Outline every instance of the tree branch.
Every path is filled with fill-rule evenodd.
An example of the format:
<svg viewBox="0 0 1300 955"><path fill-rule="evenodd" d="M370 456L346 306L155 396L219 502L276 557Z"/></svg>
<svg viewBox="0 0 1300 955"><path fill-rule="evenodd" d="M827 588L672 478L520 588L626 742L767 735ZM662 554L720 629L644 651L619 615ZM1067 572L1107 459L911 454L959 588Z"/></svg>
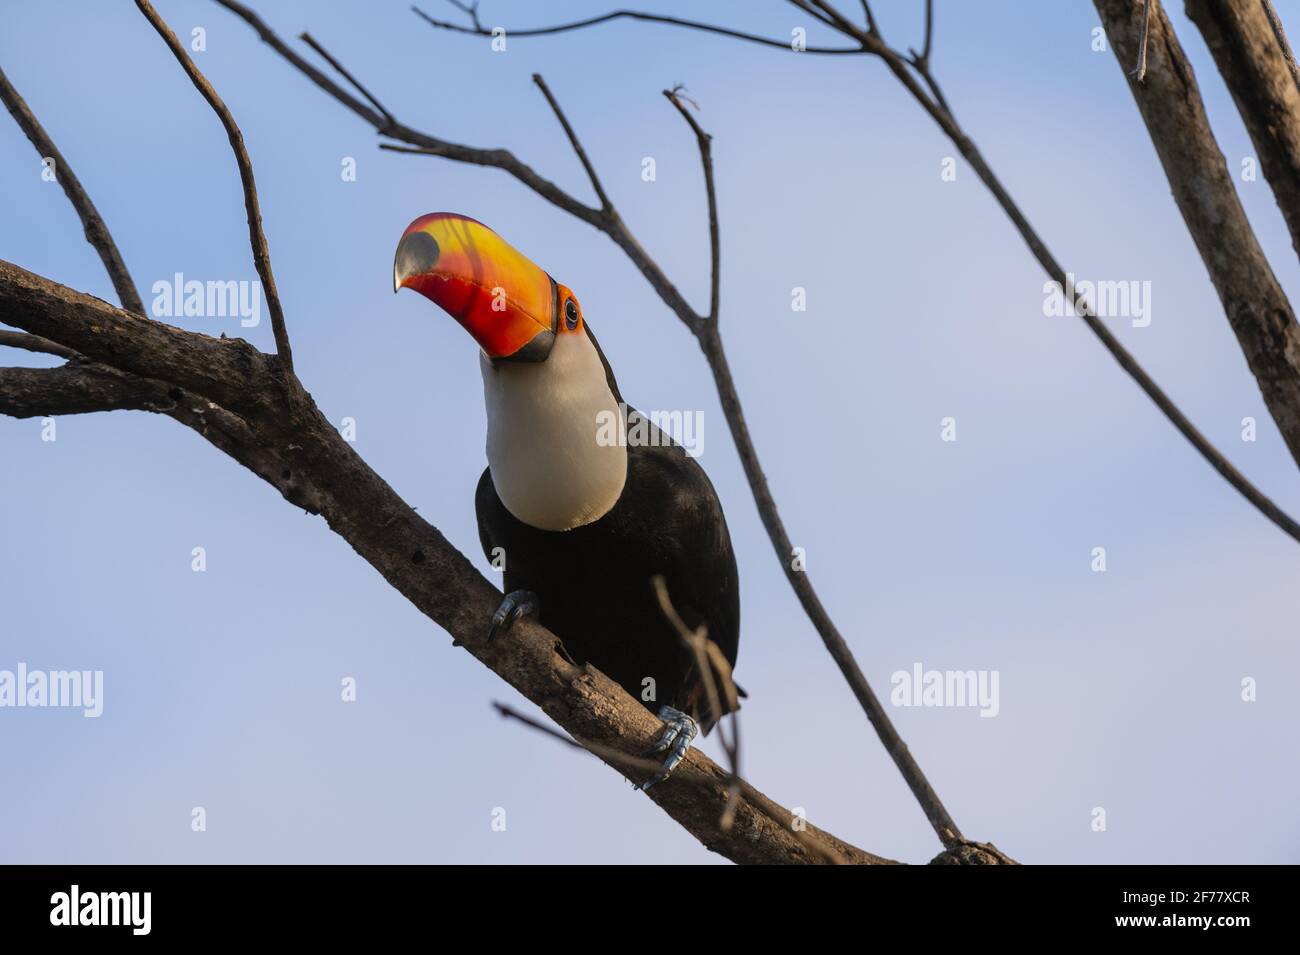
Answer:
<svg viewBox="0 0 1300 955"><path fill-rule="evenodd" d="M23 329L94 360L139 376L173 382L201 394L226 407L240 411L255 412L267 408L272 377L260 352L241 339L216 339L170 326L114 307L101 300L50 281L0 259L0 323Z"/></svg>
<svg viewBox="0 0 1300 955"><path fill-rule="evenodd" d="M951 117L952 111L930 67L930 60L933 36L933 0L927 0L926 5L925 31L922 51L918 54L916 50L909 48L910 59L908 61L926 83L936 104Z"/></svg>
<svg viewBox="0 0 1300 955"><path fill-rule="evenodd" d="M566 117L563 111L540 74L534 73L532 79L541 91L561 125L575 153L583 166L600 201L602 210L607 214L612 211L613 206L601 182L580 141Z"/></svg>
<svg viewBox="0 0 1300 955"><path fill-rule="evenodd" d="M65 347L42 337L23 332L16 332L8 330L0 329L0 346L5 346L17 348L37 353L44 353L66 358L76 358L81 356L76 351Z"/></svg>
<svg viewBox="0 0 1300 955"><path fill-rule="evenodd" d="M530 29L504 28L507 37L531 37L551 35L578 30L621 19L626 19L677 26L728 37L788 51L792 49L790 41L766 37L702 22L632 10L619 10L599 16L552 26ZM489 37L494 34L477 22L467 26L436 19L415 6L411 7L414 12L433 27L458 33ZM803 52L818 54L856 54L861 52L860 48L849 48L808 46ZM223 0L216 0L224 5L229 5Z"/></svg>
<svg viewBox="0 0 1300 955"><path fill-rule="evenodd" d="M716 722L720 741L728 757L731 774L729 801L718 825L725 831L732 825L742 788L739 710L739 694L733 678L730 662L715 642L708 637L707 626L702 623L694 632L689 628L672 603L665 578L657 573L651 580L663 615L677 632L684 645L692 651L701 683L705 689L706 699ZM724 729L724 713L729 715L732 731L729 738Z"/></svg>
<svg viewBox="0 0 1300 955"><path fill-rule="evenodd" d="M198 69L175 35L147 0L136 0L137 6L166 43L196 88L218 116L226 132L239 169L244 196L250 244L255 264L269 308L277 354L285 370L292 373L292 354L281 304L272 270L268 245L263 229L252 164L239 129L231 113L215 90Z"/></svg>
<svg viewBox="0 0 1300 955"><path fill-rule="evenodd" d="M55 164L53 172L82 223L86 240L94 247L101 259L124 309L141 315L145 314L143 303L120 254L104 222L67 161L4 73L0 69L0 96L11 115L41 156L53 159Z"/></svg>
<svg viewBox="0 0 1300 955"><path fill-rule="evenodd" d="M396 121L390 112L357 80L318 43L308 33L303 32L299 38L327 61L333 69L346 79L387 121L385 128L396 125Z"/></svg>
<svg viewBox="0 0 1300 955"><path fill-rule="evenodd" d="M682 88L678 87L671 90L664 90L663 94L684 118L696 136L705 181L710 240L710 308L707 318L708 323L716 327L719 320L720 306L720 236L711 142L713 137L705 131L687 109L680 96Z"/></svg>
<svg viewBox="0 0 1300 955"><path fill-rule="evenodd" d="M1144 83L1128 82L1174 195L1174 199L1197 247L1266 404L1295 460L1300 464L1300 325L1251 227L1210 126L1192 69L1162 8L1152 13L1150 50L1151 66ZM1120 66L1132 61L1142 26L1139 12L1124 0L1094 0ZM1236 480L1219 464L1215 466L1240 489L1245 479ZM1300 533L1288 517L1287 532L1300 539ZM1297 93L1289 81L1285 83L1293 101Z"/></svg>
<svg viewBox="0 0 1300 955"><path fill-rule="evenodd" d="M1259 157L1260 164L1291 235L1293 247L1300 254L1300 89L1292 72L1293 63L1281 24L1270 22L1265 0L1255 3L1207 3L1202 0L1189 0L1185 11L1201 33L1221 75L1229 89ZM1201 135L1212 135L1207 124L1204 130ZM1194 80L1189 80L1190 88L1194 89Z"/></svg>
<svg viewBox="0 0 1300 955"><path fill-rule="evenodd" d="M75 360L54 368L0 368L0 413L16 418L122 410L164 411L176 404L167 394L168 386L159 382L126 374L104 365Z"/></svg>

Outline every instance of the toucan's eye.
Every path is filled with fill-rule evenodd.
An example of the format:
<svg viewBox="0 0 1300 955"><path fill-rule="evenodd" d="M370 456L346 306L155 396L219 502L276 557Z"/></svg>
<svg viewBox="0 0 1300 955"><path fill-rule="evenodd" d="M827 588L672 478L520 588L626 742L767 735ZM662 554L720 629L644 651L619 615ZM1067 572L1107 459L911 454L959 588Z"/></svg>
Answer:
<svg viewBox="0 0 1300 955"><path fill-rule="evenodd" d="M573 330L577 327L579 320L578 310L575 301L571 298L566 300L565 309L565 317L566 325L569 330Z"/></svg>

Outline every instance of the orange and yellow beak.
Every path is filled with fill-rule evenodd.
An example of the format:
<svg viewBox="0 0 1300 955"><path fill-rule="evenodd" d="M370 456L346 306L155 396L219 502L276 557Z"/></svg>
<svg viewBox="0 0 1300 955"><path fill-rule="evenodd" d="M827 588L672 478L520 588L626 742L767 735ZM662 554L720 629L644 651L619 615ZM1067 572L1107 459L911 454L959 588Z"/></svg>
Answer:
<svg viewBox="0 0 1300 955"><path fill-rule="evenodd" d="M550 276L486 226L470 218L451 213L433 213L419 217L407 227L396 250L394 266L394 289L411 288L430 299L457 320L491 358L543 362L549 354L558 330L557 286Z"/></svg>

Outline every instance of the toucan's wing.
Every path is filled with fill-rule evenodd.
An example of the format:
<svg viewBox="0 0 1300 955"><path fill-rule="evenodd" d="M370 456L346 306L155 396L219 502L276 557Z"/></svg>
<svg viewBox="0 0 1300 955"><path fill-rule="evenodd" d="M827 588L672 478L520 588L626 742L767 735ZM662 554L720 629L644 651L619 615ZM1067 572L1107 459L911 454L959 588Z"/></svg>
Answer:
<svg viewBox="0 0 1300 955"><path fill-rule="evenodd" d="M704 469L679 445L669 442L650 424L656 434L650 444L628 447L640 497L655 504L647 510L646 519L654 524L637 536L650 542L655 552L656 570L664 576L673 605L691 629L705 624L709 636L733 667L736 662L740 630L740 610L738 574L734 552L720 500ZM633 409L628 409L629 421L641 414ZM702 713L703 699L697 701Z"/></svg>

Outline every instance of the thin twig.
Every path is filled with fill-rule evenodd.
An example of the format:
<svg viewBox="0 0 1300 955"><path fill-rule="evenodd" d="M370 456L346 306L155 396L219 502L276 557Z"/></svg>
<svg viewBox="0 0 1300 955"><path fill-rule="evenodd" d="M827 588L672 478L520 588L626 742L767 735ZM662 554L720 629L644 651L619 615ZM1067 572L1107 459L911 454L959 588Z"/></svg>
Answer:
<svg viewBox="0 0 1300 955"><path fill-rule="evenodd" d="M530 29L505 28L506 35L512 38L544 36L578 30L621 19L628 19L677 26L730 37L789 51L791 47L791 41L761 36L706 23L639 11L621 10L595 17L542 28ZM490 37L492 32L477 25L468 27L434 18L415 5L411 10L434 27L458 33ZM840 55L861 53L861 48L844 48L807 46L802 52L817 54ZM226 5L225 0L216 0Z"/></svg>
<svg viewBox="0 0 1300 955"><path fill-rule="evenodd" d="M926 0L925 21L925 30L923 48L922 53L920 58L923 62L928 63L932 47L933 25L933 0Z"/></svg>
<svg viewBox="0 0 1300 955"><path fill-rule="evenodd" d="M874 33L878 31L877 25L869 0L861 0L861 4L866 21L867 27L869 31Z"/></svg>
<svg viewBox="0 0 1300 955"><path fill-rule="evenodd" d="M845 16L829 3L824 0L790 0L797 5L818 16L821 21L831 28L847 35L858 32L858 28ZM868 29L867 34L875 35L880 31L873 29Z"/></svg>
<svg viewBox="0 0 1300 955"><path fill-rule="evenodd" d="M215 90L199 70L175 35L148 0L136 0L136 5L166 43L194 85L217 115L225 129L240 172L249 232L249 238L255 264L269 307L277 354L284 369L291 372L293 367L291 350L282 309L272 270L268 245L263 229L252 164L239 129L231 113Z"/></svg>
<svg viewBox="0 0 1300 955"><path fill-rule="evenodd" d="M143 302L117 247L98 211L64 157L21 96L0 69L0 99L41 156L55 161L53 173L82 222L85 237L98 253L124 309L141 315L145 314Z"/></svg>
<svg viewBox="0 0 1300 955"><path fill-rule="evenodd" d="M303 32L299 37L323 58L361 94L387 121L387 127L398 125L393 116L370 92L321 45L307 32Z"/></svg>
<svg viewBox="0 0 1300 955"><path fill-rule="evenodd" d="M458 0L447 0L448 3L465 13L469 16L476 30L482 31L483 27L477 13L479 4L476 0L472 5L468 5Z"/></svg>
<svg viewBox="0 0 1300 955"><path fill-rule="evenodd" d="M1148 62L1148 44L1151 20L1151 16L1154 0L1144 0L1143 19L1143 26L1136 65L1131 74L1136 82L1140 83L1144 81L1146 75Z"/></svg>
<svg viewBox="0 0 1300 955"><path fill-rule="evenodd" d="M42 353L70 359L82 357L74 350L42 337L29 333L0 329L0 346L17 348L36 353Z"/></svg>
<svg viewBox="0 0 1300 955"><path fill-rule="evenodd" d="M540 74L534 73L531 78L541 91L561 125L573 149L584 168L601 203L601 207L606 213L613 212L613 205L605 191L597 173L579 139L560 106Z"/></svg>
<svg viewBox="0 0 1300 955"><path fill-rule="evenodd" d="M864 711L881 742L903 776L941 842L948 848L960 842L964 837L897 730L862 671L848 645L823 606L806 572L796 569L790 557L794 549L758 457L715 320L704 323L696 333L711 369L724 413L763 522L790 585ZM708 135L680 103L675 104L697 135L704 164L713 238L716 244L716 200L712 186L712 166ZM714 283L718 273L717 249L714 245Z"/></svg>
<svg viewBox="0 0 1300 955"><path fill-rule="evenodd" d="M684 645L692 651L709 707L729 762L731 777L729 797L719 824L723 832L730 829L741 796L740 783L740 745L738 713L739 701L730 665L722 651L708 636L707 627L703 625L692 631L680 616L671 600L663 575L655 575L651 580L662 613L677 632ZM731 714L733 734L729 740L723 726L724 714ZM717 676L722 678L726 700L725 708L718 684Z"/></svg>
<svg viewBox="0 0 1300 955"><path fill-rule="evenodd" d="M503 718L515 720L575 749L585 750L602 759L652 773L663 769L658 762L630 755L616 749L589 742L579 742L505 704L494 701L492 705ZM821 840L812 837L810 833L793 825L791 820L769 798L742 779L736 779L745 798L775 822L789 829L799 843L831 865L847 864L843 856ZM693 785L711 787L716 785L716 779L696 773L684 765L672 778Z"/></svg>
<svg viewBox="0 0 1300 955"><path fill-rule="evenodd" d="M910 57L909 61L926 83L936 103L951 116L952 111L939 85L930 68L930 58L932 49L933 27L933 0L927 0L926 5L925 31L923 48L919 55L914 48L909 48Z"/></svg>
<svg viewBox="0 0 1300 955"><path fill-rule="evenodd" d="M811 0L787 0L794 6L809 15L822 24L835 29L836 25L834 22L812 4Z"/></svg>
<svg viewBox="0 0 1300 955"><path fill-rule="evenodd" d="M662 92L685 119L696 136L705 180L709 225L711 261L710 306L707 321L714 326L718 324L720 312L720 246L719 223L711 147L712 137L700 125L684 105L681 86Z"/></svg>
<svg viewBox="0 0 1300 955"><path fill-rule="evenodd" d="M643 772L650 776L660 772L663 768L661 762L647 758L626 753L616 748L589 741L581 742L501 702L493 701L492 705L502 717L518 721L575 749L588 752L602 759L616 762L627 768ZM676 773L672 778L687 780L696 783L713 783L711 779L697 776L689 771L678 776Z"/></svg>

